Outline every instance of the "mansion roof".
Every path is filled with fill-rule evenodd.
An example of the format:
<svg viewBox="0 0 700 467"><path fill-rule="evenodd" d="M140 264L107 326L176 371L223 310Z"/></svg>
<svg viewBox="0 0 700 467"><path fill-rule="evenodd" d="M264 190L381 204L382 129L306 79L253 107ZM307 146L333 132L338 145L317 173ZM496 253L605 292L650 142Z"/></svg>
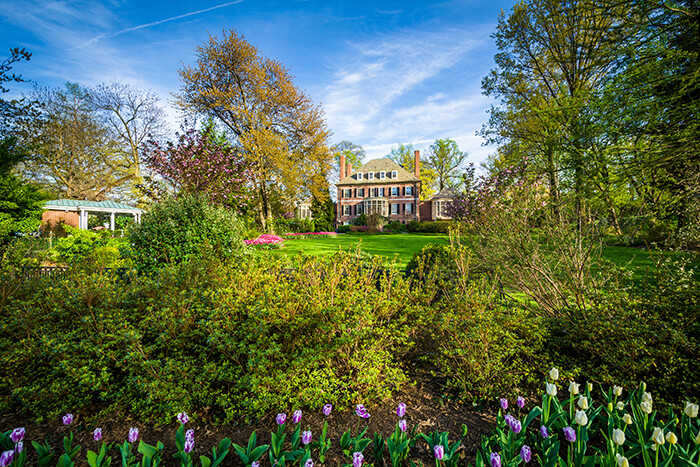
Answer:
<svg viewBox="0 0 700 467"><path fill-rule="evenodd" d="M420 180L413 174L407 171L393 160L386 158L372 160L354 170L353 173L347 176L338 182L337 186L372 185L376 185L411 182L419 182ZM381 180L380 176L381 172L385 172L385 178ZM396 178L391 177L393 171L396 171ZM372 179L368 177L369 172L373 174Z"/></svg>

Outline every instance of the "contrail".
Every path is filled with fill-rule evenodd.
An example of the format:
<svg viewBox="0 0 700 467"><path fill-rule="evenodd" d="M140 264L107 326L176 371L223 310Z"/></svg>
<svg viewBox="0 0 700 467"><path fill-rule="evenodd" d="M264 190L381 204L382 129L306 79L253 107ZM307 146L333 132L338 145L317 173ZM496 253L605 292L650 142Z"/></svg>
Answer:
<svg viewBox="0 0 700 467"><path fill-rule="evenodd" d="M82 48L98 41L106 37L114 37L137 30L162 24L168 22L195 15L207 12L213 10L229 6L243 2L245 0L237 0L204 9L176 16L161 20L124 29L113 33L98 35L79 46L76 49Z"/></svg>

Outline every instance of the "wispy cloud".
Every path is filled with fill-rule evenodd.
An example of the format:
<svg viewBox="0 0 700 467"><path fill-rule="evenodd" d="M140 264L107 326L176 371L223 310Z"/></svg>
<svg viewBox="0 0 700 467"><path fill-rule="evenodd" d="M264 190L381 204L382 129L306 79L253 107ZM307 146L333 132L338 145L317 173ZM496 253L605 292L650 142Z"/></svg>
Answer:
<svg viewBox="0 0 700 467"><path fill-rule="evenodd" d="M188 17L208 12L214 10L226 7L243 2L245 0L237 0L233 1L207 8L175 16L157 21L123 29L112 33L106 33L95 36L86 42L76 47L79 49L85 47L105 38L112 38L124 34L142 29L159 25L165 23Z"/></svg>

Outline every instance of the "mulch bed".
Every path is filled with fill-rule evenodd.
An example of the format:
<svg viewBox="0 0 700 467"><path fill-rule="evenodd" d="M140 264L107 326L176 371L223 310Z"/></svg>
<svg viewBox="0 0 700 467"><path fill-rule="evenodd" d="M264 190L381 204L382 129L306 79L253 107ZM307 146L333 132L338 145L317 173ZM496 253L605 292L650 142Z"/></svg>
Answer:
<svg viewBox="0 0 700 467"><path fill-rule="evenodd" d="M431 377L428 370L416 370L412 376L415 383L381 404L368 404L367 409L372 418L360 420L353 411L334 411L327 419L329 423L328 435L332 440L332 446L326 457L325 466L339 466L348 462L339 447L338 440L346 430L352 429L354 433L368 425L367 437L372 438L375 432L387 438L394 430L397 422L396 407L400 401L407 404L406 419L410 430L416 425L418 432L449 431L451 442L459 441L463 423L468 426L468 434L462 441L460 456L473 463L482 435L490 434L495 422L495 412L479 412L473 406L463 404L449 397L439 381ZM63 426L61 419L39 424L17 414L8 413L0 415L0 430L4 432L20 426L26 426L25 446L28 450L30 466L35 455L34 450L30 445L31 441L48 441L56 450L59 456L62 452L62 437L72 429L75 434L75 443L83 446L77 460L77 466L87 465L86 450L98 451L99 445L92 438L92 430L99 425L103 429L104 441L122 443L127 437L130 427L138 427L140 434L140 439L154 446L160 440L165 446L165 465L174 465L177 461L171 457L176 452L174 435L179 423L174 420L170 425L153 425L116 415L96 423L86 424L79 415L70 427ZM275 414L269 414L251 424L214 425L192 420L186 426L195 430L195 446L192 457L197 460L201 454L211 457L211 448L226 436L235 443L245 447L251 433L257 430L258 444L269 444L271 433L276 429ZM326 417L318 410L304 411L301 422L302 430L311 430L314 440L318 439ZM424 441L418 441L405 465L410 465L408 460L420 461L425 465L431 465L435 460ZM223 465L238 466L243 465L232 447ZM120 465L119 455L115 447L112 453L112 465ZM365 451L365 459L372 463L372 444ZM288 412L287 433L291 433L294 427ZM374 465L391 465L385 448L385 461ZM266 453L260 465L270 465ZM313 454L314 461L319 465L317 454Z"/></svg>

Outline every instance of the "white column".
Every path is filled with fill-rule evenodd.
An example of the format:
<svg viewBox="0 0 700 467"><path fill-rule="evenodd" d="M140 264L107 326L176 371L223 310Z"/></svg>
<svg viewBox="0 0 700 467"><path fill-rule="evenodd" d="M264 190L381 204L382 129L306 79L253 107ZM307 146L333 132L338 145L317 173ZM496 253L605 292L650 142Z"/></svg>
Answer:
<svg viewBox="0 0 700 467"><path fill-rule="evenodd" d="M79 223L78 228L81 229L86 229L85 216L85 211L81 208L79 208Z"/></svg>
<svg viewBox="0 0 700 467"><path fill-rule="evenodd" d="M115 231L115 215L113 211L110 215L110 230Z"/></svg>

